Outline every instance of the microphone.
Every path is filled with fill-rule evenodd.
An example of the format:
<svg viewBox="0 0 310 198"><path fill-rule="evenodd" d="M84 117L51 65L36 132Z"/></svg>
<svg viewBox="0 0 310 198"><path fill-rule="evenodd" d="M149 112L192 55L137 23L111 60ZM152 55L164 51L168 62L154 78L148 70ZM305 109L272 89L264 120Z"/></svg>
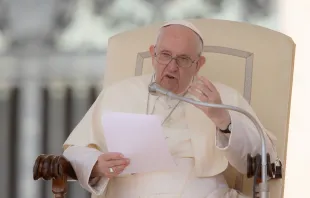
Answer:
<svg viewBox="0 0 310 198"><path fill-rule="evenodd" d="M150 94L155 95L160 94L168 96L172 98L192 104L197 105L208 107L218 108L230 110L238 112L244 115L250 119L255 126L260 135L261 141L261 158L262 156L261 165L262 166L261 173L261 177L262 181L261 181L259 190L260 196L262 198L269 198L269 189L267 179L267 159L266 146L266 142L262 128L256 119L250 113L246 111L241 108L229 105L219 104L215 104L204 102L199 101L181 96L180 96L160 87L157 83L154 82L149 85L148 90ZM255 183L257 181L254 181L254 185Z"/></svg>

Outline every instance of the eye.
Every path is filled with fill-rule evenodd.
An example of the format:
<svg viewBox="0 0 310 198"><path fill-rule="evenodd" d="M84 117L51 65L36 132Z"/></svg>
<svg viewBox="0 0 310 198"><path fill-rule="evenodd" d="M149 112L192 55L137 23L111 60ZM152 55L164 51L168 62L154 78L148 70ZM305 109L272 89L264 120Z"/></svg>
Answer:
<svg viewBox="0 0 310 198"><path fill-rule="evenodd" d="M159 58L161 59L170 60L171 58L171 54L170 54L166 52L163 52L159 54Z"/></svg>
<svg viewBox="0 0 310 198"><path fill-rule="evenodd" d="M186 57L178 57L178 60L184 62L190 62L192 60L190 58Z"/></svg>
<svg viewBox="0 0 310 198"><path fill-rule="evenodd" d="M189 60L189 58L185 57L178 57L182 60Z"/></svg>
<svg viewBox="0 0 310 198"><path fill-rule="evenodd" d="M168 53L165 52L161 53L161 55L166 56L172 56Z"/></svg>

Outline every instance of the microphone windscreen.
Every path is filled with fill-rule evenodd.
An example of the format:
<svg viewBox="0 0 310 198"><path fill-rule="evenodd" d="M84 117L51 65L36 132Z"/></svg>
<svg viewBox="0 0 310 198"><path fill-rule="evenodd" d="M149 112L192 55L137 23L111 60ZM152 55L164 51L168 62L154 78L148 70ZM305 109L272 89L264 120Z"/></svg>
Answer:
<svg viewBox="0 0 310 198"><path fill-rule="evenodd" d="M155 95L157 95L157 91L158 85L154 82L152 83L148 86L148 90L150 94Z"/></svg>

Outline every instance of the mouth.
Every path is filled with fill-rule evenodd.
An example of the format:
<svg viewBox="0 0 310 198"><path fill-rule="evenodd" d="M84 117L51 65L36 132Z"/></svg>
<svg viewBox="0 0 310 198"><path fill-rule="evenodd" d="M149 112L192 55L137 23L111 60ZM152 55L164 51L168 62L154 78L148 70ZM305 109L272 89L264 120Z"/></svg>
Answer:
<svg viewBox="0 0 310 198"><path fill-rule="evenodd" d="M176 77L172 75L168 74L164 76L166 77L173 80L174 79L176 79Z"/></svg>

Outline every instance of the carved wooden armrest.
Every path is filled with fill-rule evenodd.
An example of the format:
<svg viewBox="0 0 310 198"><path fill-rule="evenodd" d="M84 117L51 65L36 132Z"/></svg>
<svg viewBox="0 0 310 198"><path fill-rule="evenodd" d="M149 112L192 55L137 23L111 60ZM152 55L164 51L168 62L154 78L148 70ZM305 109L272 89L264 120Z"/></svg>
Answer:
<svg viewBox="0 0 310 198"><path fill-rule="evenodd" d="M52 180L52 191L55 197L56 198L64 198L66 193L67 193L67 180L77 180L77 178L74 170L70 163L64 156L60 155L47 155L43 154L43 155L38 156L35 162L33 169L33 179L36 180L40 179L47 180Z"/></svg>

